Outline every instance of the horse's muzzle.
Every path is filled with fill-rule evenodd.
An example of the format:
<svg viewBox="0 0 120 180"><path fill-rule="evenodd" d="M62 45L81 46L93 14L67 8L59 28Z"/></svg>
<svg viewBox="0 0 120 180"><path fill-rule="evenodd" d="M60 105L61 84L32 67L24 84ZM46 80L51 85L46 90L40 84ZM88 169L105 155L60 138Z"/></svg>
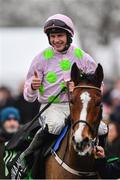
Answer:
<svg viewBox="0 0 120 180"><path fill-rule="evenodd" d="M73 143L74 149L79 155L83 156L87 155L91 155L93 145L92 147L92 144L91 139L87 138L89 137L84 138L81 142L76 142L74 137L74 135L72 139Z"/></svg>

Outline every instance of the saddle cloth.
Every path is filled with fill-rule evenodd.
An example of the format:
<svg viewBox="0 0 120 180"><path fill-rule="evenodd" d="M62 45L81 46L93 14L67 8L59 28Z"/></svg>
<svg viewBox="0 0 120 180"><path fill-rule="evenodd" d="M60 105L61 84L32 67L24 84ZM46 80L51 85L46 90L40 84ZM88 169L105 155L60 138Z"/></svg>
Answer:
<svg viewBox="0 0 120 180"><path fill-rule="evenodd" d="M46 147L45 145L42 152L43 157L46 157L48 154L49 156L49 154L51 151L51 149L56 152L57 151L58 151L63 140L65 136L66 135L69 128L69 125L66 125L61 132L60 135L56 136L55 135L52 137L51 138L51 143L50 141L47 145L46 143Z"/></svg>

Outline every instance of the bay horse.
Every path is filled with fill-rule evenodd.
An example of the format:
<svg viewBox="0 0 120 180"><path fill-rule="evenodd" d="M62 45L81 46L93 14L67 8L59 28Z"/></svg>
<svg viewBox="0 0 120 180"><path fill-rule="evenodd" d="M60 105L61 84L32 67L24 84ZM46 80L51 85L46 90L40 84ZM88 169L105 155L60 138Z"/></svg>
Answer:
<svg viewBox="0 0 120 180"><path fill-rule="evenodd" d="M103 79L104 75L102 66L99 63L94 74L86 74L79 70L75 62L71 70L71 80L75 83L75 87L72 93L71 93L69 101L70 105L70 113L71 125L64 139L63 140L59 149L57 152L53 152L46 160L45 165L45 178L48 179L89 179L98 178L99 176L95 170L94 163L95 165L95 158L93 154L93 149L98 142L98 129L100 122L101 118L102 111L101 113L101 108L102 94L100 89Z"/></svg>

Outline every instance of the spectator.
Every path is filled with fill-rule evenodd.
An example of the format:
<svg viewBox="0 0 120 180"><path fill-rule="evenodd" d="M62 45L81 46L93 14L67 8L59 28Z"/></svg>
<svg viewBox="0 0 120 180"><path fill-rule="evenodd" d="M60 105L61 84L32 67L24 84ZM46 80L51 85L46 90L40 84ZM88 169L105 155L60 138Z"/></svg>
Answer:
<svg viewBox="0 0 120 180"><path fill-rule="evenodd" d="M37 100L35 102L31 103L28 102L24 100L23 93L23 89L24 85L23 82L20 86L19 91L19 95L15 98L15 102L14 106L20 110L21 119L21 121L22 119L21 124L24 124L32 120L33 117L39 112L40 106L40 105Z"/></svg>
<svg viewBox="0 0 120 180"><path fill-rule="evenodd" d="M105 150L100 146L97 147L97 151L95 148L95 155L97 155L98 159L96 161L96 167L99 172L101 177L103 178L110 179L116 179L120 178L120 106L116 108L114 112L110 117L109 130L107 139L106 143Z"/></svg>
<svg viewBox="0 0 120 180"><path fill-rule="evenodd" d="M14 104L14 100L13 99L10 91L7 87L3 86L1 86L0 89L0 110L1 110L6 107L8 106L12 106Z"/></svg>
<svg viewBox="0 0 120 180"><path fill-rule="evenodd" d="M120 79L118 79L115 84L115 86L113 90L112 90L110 95L111 97L113 107L120 105Z"/></svg>
<svg viewBox="0 0 120 180"><path fill-rule="evenodd" d="M103 100L103 120L107 123L108 123L110 114L111 114L112 110L112 103L110 93L111 93L111 89L110 89L104 85L105 89L104 87Z"/></svg>
<svg viewBox="0 0 120 180"><path fill-rule="evenodd" d="M6 150L6 146L7 144L13 136L18 130L20 126L20 116L19 112L16 108L10 107L6 107L8 108L4 108L1 112L0 121L1 126L0 133L0 179L4 179L5 178L8 176L8 170L6 164L6 162L10 161L13 157L14 155L15 157L15 152L13 153L14 152L9 152ZM5 162L2 160L5 159Z"/></svg>

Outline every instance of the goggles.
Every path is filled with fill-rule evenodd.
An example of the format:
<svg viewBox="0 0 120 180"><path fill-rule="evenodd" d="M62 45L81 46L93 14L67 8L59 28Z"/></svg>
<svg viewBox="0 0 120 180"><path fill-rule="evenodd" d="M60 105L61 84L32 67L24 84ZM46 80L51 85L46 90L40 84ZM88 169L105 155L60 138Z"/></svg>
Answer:
<svg viewBox="0 0 120 180"><path fill-rule="evenodd" d="M56 27L66 29L68 29L73 32L73 30L62 21L60 20L55 19L51 20L47 22L46 23L44 27L44 31L47 31L45 30L50 29Z"/></svg>

